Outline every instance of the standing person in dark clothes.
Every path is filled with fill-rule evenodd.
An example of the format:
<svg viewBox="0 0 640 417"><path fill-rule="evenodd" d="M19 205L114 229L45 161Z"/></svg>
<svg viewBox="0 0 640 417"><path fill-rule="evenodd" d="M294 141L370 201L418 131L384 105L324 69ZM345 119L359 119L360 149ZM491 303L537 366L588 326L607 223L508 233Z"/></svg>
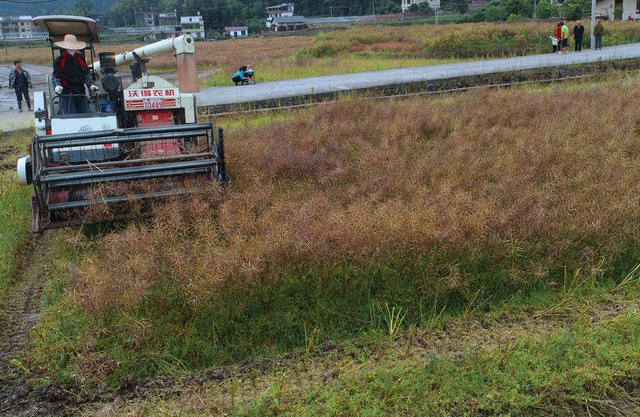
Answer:
<svg viewBox="0 0 640 417"><path fill-rule="evenodd" d="M86 42L78 41L74 34L66 34L63 41L53 43L62 49L62 53L54 60L52 81L56 93L61 96L61 105L64 114L84 113L88 112L88 101L86 97L85 86L89 86L92 92L97 91L98 87L94 85L90 72L83 56L79 51L86 47Z"/></svg>
<svg viewBox="0 0 640 417"><path fill-rule="evenodd" d="M28 89L33 89L30 76L27 70L22 69L22 65L20 60L15 60L14 63L15 68L9 73L9 87L15 89L18 105L18 111L22 113L22 99L24 96L27 106L27 108L30 112L31 108L29 93Z"/></svg>
<svg viewBox="0 0 640 417"><path fill-rule="evenodd" d="M575 51L581 51L584 32L584 26L583 26L581 21L579 19L573 29L573 33L575 45Z"/></svg>
<svg viewBox="0 0 640 417"><path fill-rule="evenodd" d="M604 29L600 19L598 19L596 24L594 28L595 46L594 49L602 49L602 37L604 33Z"/></svg>

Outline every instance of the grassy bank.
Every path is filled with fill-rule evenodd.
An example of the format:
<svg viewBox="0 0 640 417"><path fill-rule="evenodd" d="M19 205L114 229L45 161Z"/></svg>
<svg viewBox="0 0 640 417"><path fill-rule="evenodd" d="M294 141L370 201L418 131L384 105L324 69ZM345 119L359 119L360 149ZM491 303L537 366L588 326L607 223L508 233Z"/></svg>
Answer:
<svg viewBox="0 0 640 417"><path fill-rule="evenodd" d="M317 345L311 340L297 355L288 355L252 368L251 361L230 368L210 370L210 375L226 375L222 378L212 378L193 386L183 386L179 395L159 398L161 394L108 408L109 415L256 416L290 415L295 416L426 415L435 416L468 415L552 416L635 415L638 411L638 296L640 292L637 271L635 267L625 276L618 277L609 285L575 282L555 293L535 298L515 296L502 306L486 312L475 312L445 321L439 318L440 308L431 313L434 318L430 326L423 328L409 326L404 332ZM99 412L85 415L104 416Z"/></svg>
<svg viewBox="0 0 640 417"><path fill-rule="evenodd" d="M0 173L0 301L4 295L17 266L17 250L24 241L30 227L31 220L30 199L32 188L18 185L17 176L14 170L16 159L27 152L26 148L28 143L29 133L22 132L18 133L4 133L0 147L0 163L3 167Z"/></svg>
<svg viewBox="0 0 640 417"><path fill-rule="evenodd" d="M482 91L446 98L375 102L353 100L334 103L300 113L297 118L259 124L237 124L227 132L231 187L223 192L157 207L152 220L118 227L102 236L70 231L58 265L61 280L50 288L50 307L37 334L32 362L46 367L58 378L116 384L125 375L141 376L190 370L237 361L248 356L270 356L326 341L375 337L412 328L427 329L434 320L432 312L447 306L438 321L499 308L516 295L531 300L586 282L593 288L613 286L640 261L637 167L640 161L636 129L639 116L632 112L640 87L635 81L622 86L610 85L581 90Z"/></svg>
<svg viewBox="0 0 640 417"><path fill-rule="evenodd" d="M549 36L555 33L555 24L550 22L519 22L515 23L473 23L442 25L437 26L428 24L404 26L374 25L356 25L345 30L317 34L312 45L302 48L292 56L275 59L252 61L258 81L267 81L415 66L430 65L482 58L495 58L548 53L552 50ZM640 28L632 23L607 23L602 45L610 46L640 41ZM238 65L223 67L221 71L205 82L205 86L231 85L231 77Z"/></svg>
<svg viewBox="0 0 640 417"><path fill-rule="evenodd" d="M493 58L546 53L550 52L551 46L548 36L555 33L555 24L550 22L510 22L506 23L473 23L440 25L412 24L408 26L380 24L353 25L345 29L323 32L316 35L275 36L196 43L196 50L201 87L232 85L231 77L242 64L253 64L258 82L427 65L485 58ZM604 47L640 41L640 27L631 22L605 23ZM0 63L12 63L17 56L27 64L51 65L50 48L9 48L9 54L0 56ZM175 58L170 54L154 57L149 66L151 72L176 71ZM97 52L108 51L123 52L142 45L134 44L120 46L97 44ZM589 30L588 21L584 26Z"/></svg>

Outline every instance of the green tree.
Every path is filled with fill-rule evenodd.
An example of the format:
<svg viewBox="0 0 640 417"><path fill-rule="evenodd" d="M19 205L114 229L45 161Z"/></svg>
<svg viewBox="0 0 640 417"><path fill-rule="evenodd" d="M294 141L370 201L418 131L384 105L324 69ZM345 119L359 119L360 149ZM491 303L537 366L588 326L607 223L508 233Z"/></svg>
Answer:
<svg viewBox="0 0 640 417"><path fill-rule="evenodd" d="M468 4L467 0L454 0L452 1L453 9L455 10L462 14L466 13L468 9Z"/></svg>
<svg viewBox="0 0 640 417"><path fill-rule="evenodd" d="M252 18L256 18L265 19L266 17L266 11L264 2L260 0L256 0L251 10L250 14Z"/></svg>
<svg viewBox="0 0 640 417"><path fill-rule="evenodd" d="M547 19L553 16L553 11L552 6L549 2L545 1L540 1L542 2L539 2L536 8L536 17L539 19Z"/></svg>
<svg viewBox="0 0 640 417"><path fill-rule="evenodd" d="M484 8L484 16L486 21L503 21L507 19L507 14L505 8L498 6L490 4L490 5Z"/></svg>
<svg viewBox="0 0 640 417"><path fill-rule="evenodd" d="M529 0L506 0L505 5L506 12L509 16L511 14L529 17L532 15L533 10L533 6Z"/></svg>
<svg viewBox="0 0 640 417"><path fill-rule="evenodd" d="M376 14L386 14L397 13L401 12L401 7L399 3L395 0L376 0ZM425 3L428 4L428 2Z"/></svg>
<svg viewBox="0 0 640 417"><path fill-rule="evenodd" d="M614 10L614 15L616 20L622 20L623 12L623 8L621 7L616 7Z"/></svg>
<svg viewBox="0 0 640 417"><path fill-rule="evenodd" d="M428 2L423 2L425 3L415 4L415 3L410 6L408 10L410 12L427 13L431 10L429 6Z"/></svg>
<svg viewBox="0 0 640 417"><path fill-rule="evenodd" d="M78 16L88 16L94 14L93 3L89 0L77 0L72 9L70 10L70 14Z"/></svg>

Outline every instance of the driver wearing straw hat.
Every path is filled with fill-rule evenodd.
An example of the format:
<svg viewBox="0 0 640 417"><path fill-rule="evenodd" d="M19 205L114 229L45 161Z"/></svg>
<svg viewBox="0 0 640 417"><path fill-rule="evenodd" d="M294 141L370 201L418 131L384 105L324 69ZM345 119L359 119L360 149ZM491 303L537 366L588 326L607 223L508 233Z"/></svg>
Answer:
<svg viewBox="0 0 640 417"><path fill-rule="evenodd" d="M61 105L64 114L83 113L88 112L88 101L85 94L85 85L89 86L93 93L99 89L94 83L82 53L77 53L86 47L86 42L78 41L75 35L71 34L66 34L63 40L53 43L61 48L62 52L54 61L52 81L56 94L61 95Z"/></svg>

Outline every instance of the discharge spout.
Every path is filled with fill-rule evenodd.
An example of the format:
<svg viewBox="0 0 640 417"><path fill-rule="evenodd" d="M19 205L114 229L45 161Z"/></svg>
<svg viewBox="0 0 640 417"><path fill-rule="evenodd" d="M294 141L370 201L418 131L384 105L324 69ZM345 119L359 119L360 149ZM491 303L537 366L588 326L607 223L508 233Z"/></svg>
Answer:
<svg viewBox="0 0 640 417"><path fill-rule="evenodd" d="M192 36L187 34L174 38L170 38L137 48L132 51L128 51L115 56L115 60L116 66L136 64L135 54L142 59L148 59L165 53L172 52L176 55L178 66L178 79L180 91L186 93L199 92L195 56L195 42ZM99 72L101 63L97 62L93 64L94 71Z"/></svg>

